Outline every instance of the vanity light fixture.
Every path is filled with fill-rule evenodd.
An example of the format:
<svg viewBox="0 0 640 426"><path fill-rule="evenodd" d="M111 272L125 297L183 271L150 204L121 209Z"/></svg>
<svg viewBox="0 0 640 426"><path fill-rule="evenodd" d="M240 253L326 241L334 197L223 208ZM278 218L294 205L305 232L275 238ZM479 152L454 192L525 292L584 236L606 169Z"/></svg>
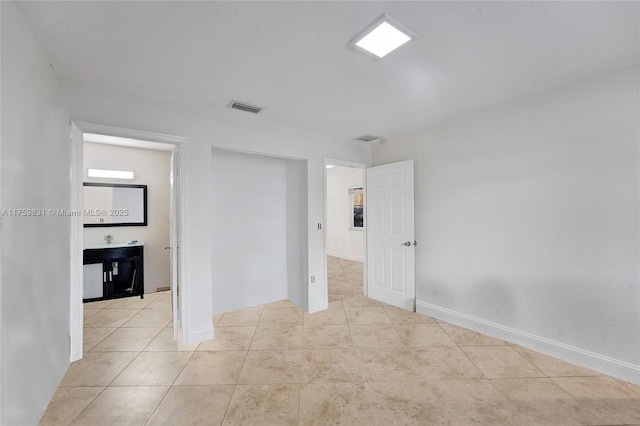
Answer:
<svg viewBox="0 0 640 426"><path fill-rule="evenodd" d="M92 169L88 168L87 173L88 177L99 178L108 178L125 179L134 180L134 171L109 170L99 169Z"/></svg>
<svg viewBox="0 0 640 426"><path fill-rule="evenodd" d="M414 34L396 21L387 14L383 14L364 30L352 39L351 44L372 54L379 58L381 58L416 37Z"/></svg>

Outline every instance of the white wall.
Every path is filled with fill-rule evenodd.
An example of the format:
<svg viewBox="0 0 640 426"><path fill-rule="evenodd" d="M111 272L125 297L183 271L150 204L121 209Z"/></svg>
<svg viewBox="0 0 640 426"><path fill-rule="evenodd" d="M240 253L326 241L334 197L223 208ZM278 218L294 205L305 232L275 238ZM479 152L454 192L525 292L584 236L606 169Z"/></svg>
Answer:
<svg viewBox="0 0 640 426"><path fill-rule="evenodd" d="M84 228L84 245L105 243L104 237L108 234L114 237L113 243L124 243L134 240L144 241L144 271L145 293L155 292L157 288L170 285L170 251L163 248L170 245L170 172L171 152L167 151L134 148L94 143L84 143L83 158L84 182L121 183L147 185L147 226L134 226L95 228ZM87 178L87 168L119 170L133 170L135 179L126 181L95 178Z"/></svg>
<svg viewBox="0 0 640 426"><path fill-rule="evenodd" d="M36 425L69 364L70 218L48 215L37 217L2 217L0 225L1 239L0 278L1 284L1 362L0 385L1 390L0 423L4 425ZM22 14L13 2L1 2L2 65L1 70L1 138L2 142L0 204L3 209L29 208L34 209L68 209L70 205L69 171L70 165L69 114L59 106L56 79L48 62L26 26Z"/></svg>
<svg viewBox="0 0 640 426"><path fill-rule="evenodd" d="M362 262L364 261L364 234L363 230L350 229L350 200L348 192L349 188L363 187L364 177L364 169L336 166L327 170L327 251L329 255Z"/></svg>
<svg viewBox="0 0 640 426"><path fill-rule="evenodd" d="M212 295L210 197L211 148L215 146L307 160L307 195L308 275L316 275L316 283L308 288L307 302L310 312L324 309L327 305L323 231L316 230L324 215L324 157L364 163L372 162L370 146L338 139L333 136L282 126L270 121L268 111L254 116L225 108L229 100L222 99L212 104L191 106L122 93L55 78L53 72L13 2L1 2L2 26L2 156L1 164L2 207L69 208L69 171L70 167L69 120L184 136L189 141L181 148L183 193L185 199L182 256L184 260L185 284L181 293L181 324L188 344L212 337ZM69 218L46 218L39 222L3 219L1 225L2 238L1 279L3 283L0 304L2 345L0 390L2 424L36 424L69 363ZM27 201L29 206L13 206Z"/></svg>
<svg viewBox="0 0 640 426"><path fill-rule="evenodd" d="M212 231L212 259L213 295L212 302L214 314L285 299L289 299L301 306L305 305L307 252L306 223L306 163L302 161L216 149L212 149L211 217Z"/></svg>
<svg viewBox="0 0 640 426"><path fill-rule="evenodd" d="M415 162L416 190L416 288L418 310L546 352L639 383L640 375L639 193L639 74L637 68L557 90L454 121L374 147L375 164L413 158Z"/></svg>
<svg viewBox="0 0 640 426"><path fill-rule="evenodd" d="M209 219L212 225L212 244L213 314L275 301L287 298L287 239L286 160L278 158L213 149L212 154L211 214Z"/></svg>
<svg viewBox="0 0 640 426"><path fill-rule="evenodd" d="M186 285L181 294L184 305L182 311L182 324L188 342L211 338L212 286L212 226L210 218L211 200L211 147L219 147L307 160L308 186L307 198L308 216L306 222L309 243L308 274L316 276L316 284L309 287L308 302L310 312L326 308L327 303L324 250L324 231L317 231L317 223L324 221L324 157L363 163L371 162L371 148L367 145L337 139L331 136L282 126L270 121L268 111L257 115L253 115L226 108L227 100L221 100L214 105L191 106L111 91L64 80L61 83L65 103L69 108L74 120L183 136L189 139L180 153L186 165L182 171L185 202L184 214L185 220L183 255L185 262Z"/></svg>

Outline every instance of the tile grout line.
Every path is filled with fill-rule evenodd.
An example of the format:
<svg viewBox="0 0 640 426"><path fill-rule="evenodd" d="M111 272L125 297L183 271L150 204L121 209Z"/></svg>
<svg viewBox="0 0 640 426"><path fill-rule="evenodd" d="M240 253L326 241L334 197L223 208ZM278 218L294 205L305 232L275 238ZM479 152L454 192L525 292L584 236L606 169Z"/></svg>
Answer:
<svg viewBox="0 0 640 426"><path fill-rule="evenodd" d="M92 352L95 347L96 347L114 333L119 328L114 328L110 333L105 336L91 347L90 349L86 350L85 351L84 342L83 343L83 357L85 353ZM93 328L91 329L98 328L111 328L109 327L83 327L84 329L89 328ZM85 330L83 330L83 335L85 334Z"/></svg>
<svg viewBox="0 0 640 426"><path fill-rule="evenodd" d="M346 310L343 303L343 308L345 316L349 330L350 335L353 346L353 350L356 358L358 362L358 370L362 381L365 382L365 377L363 372L362 363L363 361L360 356L358 352L358 348L353 337L353 334L351 326L348 319L346 315Z"/></svg>
<svg viewBox="0 0 640 426"><path fill-rule="evenodd" d="M102 387L102 389L71 421L71 423L75 422L105 391L107 388L111 387L110 385L137 357L141 351L117 374L108 385ZM99 344L103 341L109 336L122 327L122 324L121 326L114 328L114 330L93 346L91 349L95 348ZM108 307L117 301L113 301L106 306L100 309L100 311L104 311ZM92 350L85 351L83 346L83 358L84 354L89 352ZM101 327L85 327L88 328L101 328ZM74 388L78 388L82 386L74 386ZM94 353L101 353L99 352L91 352ZM103 329L107 327L102 327ZM95 387L94 385L90 387Z"/></svg>
<svg viewBox="0 0 640 426"><path fill-rule="evenodd" d="M105 390L109 386L87 386L90 387L100 387L103 389L96 394L82 410L71 419L71 424L86 411L93 403ZM89 350L86 350L83 343L82 354L84 359L84 355L89 352L117 330L120 327L116 327L110 333L105 336L99 341L94 344ZM82 322L83 328L112 328L110 327L84 327L85 321L89 318L84 318L83 314ZM100 307L94 315L96 315L100 312L104 310L108 306L114 302L110 302L106 306ZM70 388L78 388L83 386L68 386ZM82 308L84 314L84 309L85 305L83 303ZM59 388L68 387L64 386L58 385ZM84 329L83 334L84 336Z"/></svg>
<svg viewBox="0 0 640 426"><path fill-rule="evenodd" d="M169 385L167 390L163 396L153 410L144 424L147 426L151 419L165 400L167 396L171 391L174 388L175 384L182 373L197 350L197 346L191 353L184 365L180 370L180 371L173 380L171 384ZM184 351L166 351L172 353L177 352L179 353Z"/></svg>
<svg viewBox="0 0 640 426"><path fill-rule="evenodd" d="M72 418L70 424L73 424L93 403L101 395L102 395L107 388L107 386L104 386L100 392L94 397L91 400L76 416ZM73 388L77 388L81 386L77 386Z"/></svg>
<svg viewBox="0 0 640 426"><path fill-rule="evenodd" d="M595 418L602 422L603 425L607 424L605 419L604 420L594 411L587 405L580 401L575 397L567 391L559 384L557 383L556 378L563 378L561 377L550 377L554 384L564 392L581 407L591 414ZM583 376L573 376L574 378L578 378ZM597 377L595 376L587 376L590 377ZM608 377L607 375L602 377Z"/></svg>
<svg viewBox="0 0 640 426"><path fill-rule="evenodd" d="M247 360L249 352L251 351L251 347L256 336L260 321L264 312L264 305L263 303L261 312L255 327L253 335L251 341L247 350L243 361L242 366L239 370L238 376L235 381L233 392L232 392L228 402L223 416L222 417L222 423L223 425L225 420L226 420L229 413L229 409L234 396L238 388L238 382L243 370ZM214 333L214 339L215 337L215 331Z"/></svg>
<svg viewBox="0 0 640 426"><path fill-rule="evenodd" d="M112 386L115 380L122 375L123 372L143 353L145 348L149 346L162 332L168 326L166 325L163 327L159 327L160 329L156 335L151 339L152 340L139 351L104 351L104 353L123 352L137 352L137 355L134 356L129 363L122 368L109 383L92 402L107 389L110 388L115 388L118 386ZM158 299L156 299L138 310L136 313L129 318L120 326L115 329L111 334L115 333L118 329L139 328L152 328L150 327L124 327L128 322L146 309L152 309L148 307ZM168 388L145 422L147 424L172 387L172 385L167 387ZM81 413L72 420L75 421L83 412L87 410L91 403L83 409ZM115 304L118 300L114 300L109 306ZM142 386L129 386L131 387L140 387ZM119 308L122 309L130 309L128 308ZM171 321L167 321L168 325ZM124 387L130 387L128 386L121 386ZM117 307L112 309L118 309ZM92 353L98 353L97 351Z"/></svg>
<svg viewBox="0 0 640 426"><path fill-rule="evenodd" d="M434 378L429 379L430 375L427 370L417 368L414 370L410 369L402 372L402 376L391 375L389 376L385 374L379 377L375 370L371 370L373 377L372 379L366 379L363 374L363 365L368 365L358 354L359 349L354 343L353 326L358 326L357 321L356 324L351 323L347 317L346 313L347 309L344 301L349 298L344 299L339 299L340 303L335 305L336 308L339 307L338 312L344 315L344 325L347 325L346 329L351 340L349 348L337 347L331 347L332 343L320 345L316 348L304 349L304 343L306 334L305 329L314 325L309 321L311 317L307 318L303 312L302 317L302 331L298 338L302 340L300 352L303 354L306 350L312 353L334 351L338 353L343 350L353 351L356 363L351 367L349 375L358 372L359 376L353 377L350 380L343 382L355 385L360 387L364 386L363 401L370 412L374 412L377 407L376 402L380 402L376 391L377 387L371 387L367 390L367 384L378 384L381 389L392 385L402 387L403 380L413 383L419 384L432 392L440 405L449 402L450 398L437 391L440 386L438 383L445 383L450 381L448 377L440 379ZM572 401L576 407L580 407L581 413L584 409L583 416L592 416L592 420L594 424L604 424L600 418L595 412L598 411L597 406L593 406L589 410L589 406L580 402L571 394L558 384L556 380L565 377L584 377L579 375L571 376L562 376L556 377L546 373L542 369L538 364L528 360L524 353L520 353L514 346L508 346L527 362L543 374L543 377L522 377L488 378L486 375L466 353L464 349L471 348L479 348L501 346L505 346L492 344L488 345L465 345L465 342L477 343L474 339L469 340L472 336L460 336L457 341L452 338L456 329L450 329L452 334L448 333L444 326L448 323L436 321L435 325L439 326L438 330L443 331L445 335L453 342L451 347L461 352L464 359L469 360L469 365L473 365L476 370L480 373L481 377L476 378L474 377L466 378L467 374L463 374L463 378L450 377L456 381L461 382L460 386L470 385L475 381L479 387L482 382L488 382L486 389L490 390L489 394L497 392L496 396L502 395L501 399L508 403L505 406L505 413L515 414L515 409L519 406L512 403L515 399L507 401L510 392L502 392L509 390L510 386L514 386L518 389L527 385L524 380L551 380L561 391L562 395L566 395L567 401ZM249 341L249 346L245 352L245 356L240 367L239 372L235 380L235 384L229 383L227 390L224 392L231 392L225 408L222 404L215 410L216 416L221 415L221 422L235 420L236 409L242 410L247 408L238 404L242 401L238 400L232 405L231 403L234 397L238 396L239 380L243 371L247 364L249 353L257 335L258 328L263 315L269 305L263 305L259 315L258 320L253 330L251 335L246 334L242 341L245 342ZM416 352L420 347L407 346L414 340L403 340L399 330L405 325L414 325L425 324L419 321L411 322L414 317L408 317L398 316L395 321L391 316L392 309L390 305L385 304L381 304L385 313L387 320L389 320L395 332L399 335L400 343L398 347L409 351L413 356L408 358L411 363L410 358L414 359L414 363L416 362L415 357ZM151 420L158 412L162 404L166 402L170 392L181 385L175 385L178 379L188 364L192 359L200 346L199 344L190 354L187 361L168 387L166 391L159 400L144 423L147 425L152 424ZM307 407L307 401L305 398L305 405L302 404L302 390L305 385L301 374L304 362L301 358L297 369L300 373L298 383L292 383L297 385L298 392L297 403L297 425L303 424L306 419L301 412L301 409ZM96 406L95 402L104 392L109 387L113 387L113 381L106 386L102 386L100 391L86 403L79 413L75 415L74 420L85 414L90 406ZM131 362L120 371L116 376L115 381L122 374L124 370L144 352L158 335L164 331L167 327L163 327L158 333L146 346L139 351L133 351L137 353ZM290 315L285 315L286 309L282 311L283 316L281 317L274 312L270 312L270 320L278 322L282 321L287 322L290 320ZM320 327L332 325L335 318L332 314L317 323ZM442 420L456 418L455 410L450 412L449 409L442 411ZM260 379L258 385L267 385L274 386L281 382ZM291 398L288 406L293 410L296 403L295 394L291 393ZM292 349L273 348L271 349L264 349L264 351L276 351L281 350L287 352L298 352ZM434 343L438 342L428 338L426 339L419 339L414 342L419 345L421 342ZM317 383L335 384L338 383L329 377L325 377L326 380L321 381ZM498 387L501 380L506 380L513 383L513 385L501 385L502 391ZM383 418L379 418L374 415L371 423L379 425ZM379 347L372 347L372 357L377 351L387 346ZM291 412L292 416L290 418L294 425L295 413ZM282 328L290 328L292 324L283 324ZM112 333L123 327L115 327ZM411 377L406 377L406 372L410 372ZM602 414L604 420L606 420L606 412ZM233 339L229 341L232 347L234 343ZM376 338L376 333L372 333L372 338ZM334 342L335 339L331 339L326 342ZM158 351L161 352L176 352L174 351ZM635 389L632 389L631 394L634 394ZM218 350L207 351L210 352L217 352ZM286 383L293 382L288 379ZM496 361L504 361L501 358ZM313 373L310 377L316 377ZM380 378L385 380L374 380ZM539 365L546 365L545 362ZM604 385L610 382L603 382ZM384 385L384 383L389 383L389 385ZM617 387L623 389L621 385ZM560 400L565 400L561 396ZM400 379L400 377L405 377L404 379ZM324 320L328 319L328 323ZM224 348L228 348L225 344ZM503 351L506 353L511 351ZM379 353L375 356L379 357ZM418 366L421 364L413 364ZM400 399L399 403L403 403ZM249 335L252 338L248 339ZM276 315L271 316L272 313ZM103 340L108 337L107 335ZM570 373L574 372L569 370ZM435 328L432 330L435 332ZM376 344L374 341L372 344ZM488 353L491 354L490 350ZM268 391L268 389L263 391ZM582 395L578 393L577 395Z"/></svg>

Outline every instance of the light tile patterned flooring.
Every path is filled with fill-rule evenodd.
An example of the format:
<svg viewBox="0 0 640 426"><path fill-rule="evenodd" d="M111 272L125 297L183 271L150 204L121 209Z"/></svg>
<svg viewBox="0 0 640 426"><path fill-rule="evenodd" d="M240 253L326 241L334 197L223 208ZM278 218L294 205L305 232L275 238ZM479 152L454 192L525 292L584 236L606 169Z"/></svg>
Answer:
<svg viewBox="0 0 640 426"><path fill-rule="evenodd" d="M286 300L214 316L216 339L189 347L181 347L172 341L170 293L145 295L145 299L133 298L85 304L85 358L72 364L41 421L40 425L261 425L485 425L593 425L640 424L640 388L513 345L418 314L407 312L362 296L362 264L329 257L330 307L325 311L309 315Z"/></svg>

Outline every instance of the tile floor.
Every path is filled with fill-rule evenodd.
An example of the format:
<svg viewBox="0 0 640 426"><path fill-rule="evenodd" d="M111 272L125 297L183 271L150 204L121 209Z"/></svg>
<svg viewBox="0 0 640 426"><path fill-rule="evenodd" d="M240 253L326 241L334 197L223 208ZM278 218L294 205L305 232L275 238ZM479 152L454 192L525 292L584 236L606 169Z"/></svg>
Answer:
<svg viewBox="0 0 640 426"><path fill-rule="evenodd" d="M346 299L363 294L363 288L364 284L363 277L363 264L360 262L356 262L331 256L327 256L328 282L328 294L329 302Z"/></svg>
<svg viewBox="0 0 640 426"><path fill-rule="evenodd" d="M85 357L70 367L41 421L40 425L258 425L262 426L301 425L595 425L640 424L640 387L589 371L499 340L383 304L359 295L351 287L362 289L361 265L333 258L329 262L331 280L342 283L330 289L331 302L328 310L309 315L286 300L214 316L216 339L185 348L172 341L170 293L145 295L145 299L133 298L85 304Z"/></svg>

